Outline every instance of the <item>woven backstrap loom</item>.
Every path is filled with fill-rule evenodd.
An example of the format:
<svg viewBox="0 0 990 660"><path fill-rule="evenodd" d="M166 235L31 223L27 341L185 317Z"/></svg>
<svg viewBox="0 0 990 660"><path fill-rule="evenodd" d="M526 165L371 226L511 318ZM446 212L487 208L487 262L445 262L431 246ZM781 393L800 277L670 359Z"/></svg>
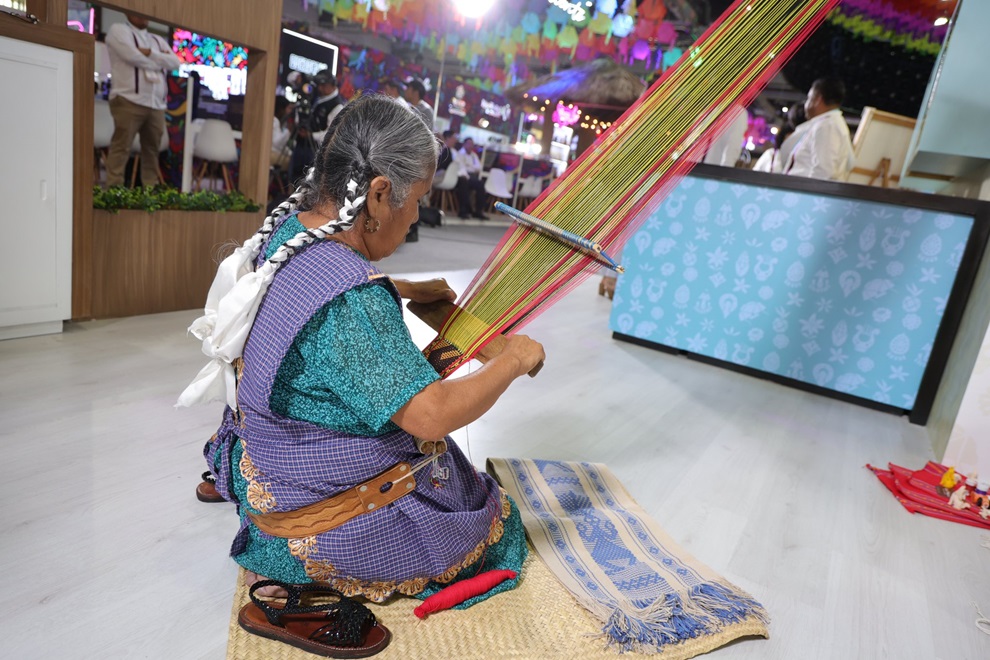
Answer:
<svg viewBox="0 0 990 660"><path fill-rule="evenodd" d="M731 121L733 108L747 106L840 0L737 0L674 65L525 211L530 214L615 252L701 157L710 141ZM517 224L510 228L441 325L438 336L423 352L442 376L448 376L500 334L512 334L598 269L600 261L529 227Z"/></svg>

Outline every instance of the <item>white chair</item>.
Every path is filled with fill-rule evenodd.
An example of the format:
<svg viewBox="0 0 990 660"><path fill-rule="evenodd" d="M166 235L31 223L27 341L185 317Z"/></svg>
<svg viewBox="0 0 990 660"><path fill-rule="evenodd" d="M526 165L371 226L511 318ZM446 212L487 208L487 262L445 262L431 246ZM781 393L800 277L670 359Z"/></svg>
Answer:
<svg viewBox="0 0 990 660"><path fill-rule="evenodd" d="M133 159L130 187L135 187L137 178L140 167L141 152L140 135L136 133L132 141L130 149L130 154ZM158 153L161 153L167 150L169 146L169 138L167 128L163 131L159 143ZM165 184L163 173L161 172L160 163L156 163L158 183ZM149 184L143 182L143 185L151 185Z"/></svg>
<svg viewBox="0 0 990 660"><path fill-rule="evenodd" d="M446 213L457 213L457 204L454 190L458 181L458 167L455 163L451 163L443 173L438 182L435 178L433 186L433 192L435 199L433 204L442 210Z"/></svg>
<svg viewBox="0 0 990 660"><path fill-rule="evenodd" d="M233 190L232 181L226 165L238 162L239 158L234 135L231 125L226 121L214 119L206 119L196 136L193 152L193 156L201 160L201 165L195 176L194 189L200 189L203 176L209 172L215 172L216 166L220 166L225 187L228 192Z"/></svg>
<svg viewBox="0 0 990 660"><path fill-rule="evenodd" d="M492 198L490 206L494 206L494 199L509 200L513 199L513 193L508 189L506 171L499 169L490 169L485 182L485 192Z"/></svg>
<svg viewBox="0 0 990 660"><path fill-rule="evenodd" d="M523 209L535 200L544 190L547 182L551 180L552 174L544 177L529 176L522 178L519 184L517 192L517 202L518 208Z"/></svg>
<svg viewBox="0 0 990 660"><path fill-rule="evenodd" d="M100 171L105 165L115 126L108 102L102 99L95 99L94 106L94 131L93 135L94 157L94 181L98 183L100 179Z"/></svg>

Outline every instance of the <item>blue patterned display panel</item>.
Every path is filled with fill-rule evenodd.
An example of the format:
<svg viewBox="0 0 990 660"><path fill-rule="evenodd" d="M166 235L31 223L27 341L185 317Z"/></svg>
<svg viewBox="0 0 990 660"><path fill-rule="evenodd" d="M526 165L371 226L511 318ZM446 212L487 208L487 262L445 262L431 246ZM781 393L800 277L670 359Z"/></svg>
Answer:
<svg viewBox="0 0 990 660"><path fill-rule="evenodd" d="M973 224L972 218L885 204L816 195L687 176L627 244L621 260L627 271L617 282L610 325L614 331L659 344L726 361L904 409L911 409Z"/></svg>

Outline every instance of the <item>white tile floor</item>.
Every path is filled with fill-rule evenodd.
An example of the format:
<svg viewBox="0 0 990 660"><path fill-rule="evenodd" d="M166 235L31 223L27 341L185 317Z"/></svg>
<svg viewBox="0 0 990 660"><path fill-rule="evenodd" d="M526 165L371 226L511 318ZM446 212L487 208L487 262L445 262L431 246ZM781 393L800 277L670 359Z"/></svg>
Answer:
<svg viewBox="0 0 990 660"><path fill-rule="evenodd" d="M982 531L906 513L863 466L867 462L920 466L932 456L923 432L905 420L613 340L607 327L609 302L597 296L592 279L525 329L547 347L547 365L536 379L520 378L487 416L455 436L480 468L487 456L521 456L606 463L644 508L690 552L762 601L772 616L772 639L739 642L712 653L714 659L990 658L990 637L976 629L975 601L990 615L990 549L981 547ZM201 446L216 427L219 409L172 410L176 395L202 365L197 345L184 331L195 311L69 325L64 334L0 342L0 429L6 481L0 515L0 561L5 596L0 607L0 658L169 658L223 658L236 567L226 554L237 524L231 506L201 504L192 495L202 469ZM471 275L460 260L478 265L500 232L491 228L448 227L421 231L421 242L404 246L384 266L394 273L442 269L460 287ZM414 336L423 344L432 335L413 319Z"/></svg>

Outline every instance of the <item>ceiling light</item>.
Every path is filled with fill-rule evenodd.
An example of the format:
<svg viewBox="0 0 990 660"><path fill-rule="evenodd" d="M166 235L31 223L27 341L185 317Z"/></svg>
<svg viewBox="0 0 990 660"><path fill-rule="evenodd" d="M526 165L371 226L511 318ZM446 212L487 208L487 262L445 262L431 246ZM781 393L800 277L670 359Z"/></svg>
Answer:
<svg viewBox="0 0 990 660"><path fill-rule="evenodd" d="M462 15L468 18L479 18L485 14L494 4L494 0L455 0L454 4L457 11Z"/></svg>

